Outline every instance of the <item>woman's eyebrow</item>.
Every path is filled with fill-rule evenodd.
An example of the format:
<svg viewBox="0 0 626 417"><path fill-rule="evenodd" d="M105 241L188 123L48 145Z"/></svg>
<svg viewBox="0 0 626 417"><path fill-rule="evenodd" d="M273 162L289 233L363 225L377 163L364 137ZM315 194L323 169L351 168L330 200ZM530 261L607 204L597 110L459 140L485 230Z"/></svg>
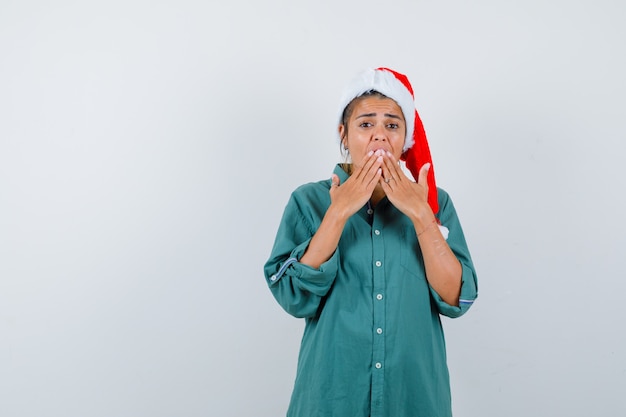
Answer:
<svg viewBox="0 0 626 417"><path fill-rule="evenodd" d="M356 119L362 118L365 117L374 117L378 114L376 113L366 113L368 114L363 114L356 117ZM397 115L393 114L385 113L384 116L386 117L393 118L401 120L401 117Z"/></svg>

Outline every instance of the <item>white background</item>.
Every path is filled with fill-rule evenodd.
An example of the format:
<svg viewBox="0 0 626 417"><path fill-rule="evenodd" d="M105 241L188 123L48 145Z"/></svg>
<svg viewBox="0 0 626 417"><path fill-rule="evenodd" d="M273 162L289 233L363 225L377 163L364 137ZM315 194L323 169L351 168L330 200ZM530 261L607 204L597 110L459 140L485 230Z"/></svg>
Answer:
<svg viewBox="0 0 626 417"><path fill-rule="evenodd" d="M626 237L624 178L626 96L626 5L621 0L527 1L254 1L21 1L0 0L0 413L2 417L283 416L291 393L303 322L284 313L268 291L262 272L289 192L302 183L327 178L340 157L335 135L339 91L360 69L386 65L407 74L415 87L417 103L429 137L439 185L452 194L479 274L480 298L466 316L445 322L456 417L625 415L626 342L623 329Z"/></svg>

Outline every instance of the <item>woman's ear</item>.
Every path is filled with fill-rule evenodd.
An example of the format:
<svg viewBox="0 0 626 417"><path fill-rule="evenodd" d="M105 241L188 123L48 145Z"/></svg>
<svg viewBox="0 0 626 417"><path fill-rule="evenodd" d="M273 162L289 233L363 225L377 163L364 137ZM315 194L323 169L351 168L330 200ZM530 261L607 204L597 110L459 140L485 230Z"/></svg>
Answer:
<svg viewBox="0 0 626 417"><path fill-rule="evenodd" d="M340 136L341 141L341 145L344 149L348 149L347 143L347 139L345 135L346 131L344 125L342 124L340 124L338 128L339 138Z"/></svg>

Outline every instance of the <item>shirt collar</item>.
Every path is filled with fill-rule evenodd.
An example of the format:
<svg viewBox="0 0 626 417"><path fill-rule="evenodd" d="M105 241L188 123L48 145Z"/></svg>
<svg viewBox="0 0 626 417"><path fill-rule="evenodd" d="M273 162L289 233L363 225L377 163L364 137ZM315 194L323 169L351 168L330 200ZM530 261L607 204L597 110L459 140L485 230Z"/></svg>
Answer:
<svg viewBox="0 0 626 417"><path fill-rule="evenodd" d="M349 177L348 173L342 168L340 164L337 164L334 169L334 174L336 174L339 178L340 182L338 183L343 184Z"/></svg>

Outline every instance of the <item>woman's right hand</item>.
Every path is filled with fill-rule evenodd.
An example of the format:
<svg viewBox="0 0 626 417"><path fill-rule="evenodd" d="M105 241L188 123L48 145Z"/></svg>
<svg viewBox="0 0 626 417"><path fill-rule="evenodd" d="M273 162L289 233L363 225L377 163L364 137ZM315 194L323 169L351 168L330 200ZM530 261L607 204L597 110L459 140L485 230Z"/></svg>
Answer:
<svg viewBox="0 0 626 417"><path fill-rule="evenodd" d="M299 261L313 268L317 269L332 256L336 249L344 227L349 218L365 205L372 195L382 175L383 156L379 153L369 152L359 166L355 166L352 174L342 185L337 175L333 174L331 180L332 184L330 190L331 203L319 227L312 238L305 252Z"/></svg>
<svg viewBox="0 0 626 417"><path fill-rule="evenodd" d="M329 210L335 211L338 215L346 220L364 206L371 197L382 175L382 168L383 160L382 151L377 152L371 151L364 157L362 163L358 166L354 165L354 170L351 176L342 184L336 174L332 174L330 191L331 203Z"/></svg>

